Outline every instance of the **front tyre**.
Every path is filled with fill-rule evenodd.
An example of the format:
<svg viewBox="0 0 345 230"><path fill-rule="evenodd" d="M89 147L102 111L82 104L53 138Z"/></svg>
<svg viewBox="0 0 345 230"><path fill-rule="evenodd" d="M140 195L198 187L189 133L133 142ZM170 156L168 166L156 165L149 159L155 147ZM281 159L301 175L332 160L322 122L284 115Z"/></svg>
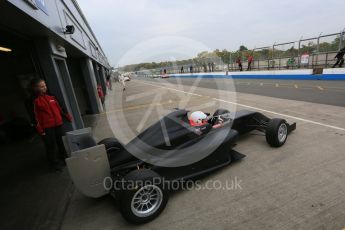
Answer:
<svg viewBox="0 0 345 230"><path fill-rule="evenodd" d="M125 186L120 193L119 201L119 205L120 211L122 215L128 222L136 224L143 224L148 222L159 216L164 209L168 201L169 197L169 191L165 188L163 179L158 174L150 170L144 169L142 170L136 170L129 173L124 177Z"/></svg>
<svg viewBox="0 0 345 230"><path fill-rule="evenodd" d="M285 120L281 119L271 119L268 124L266 128L266 140L269 145L273 147L279 147L283 145L286 141L288 133L288 125Z"/></svg>

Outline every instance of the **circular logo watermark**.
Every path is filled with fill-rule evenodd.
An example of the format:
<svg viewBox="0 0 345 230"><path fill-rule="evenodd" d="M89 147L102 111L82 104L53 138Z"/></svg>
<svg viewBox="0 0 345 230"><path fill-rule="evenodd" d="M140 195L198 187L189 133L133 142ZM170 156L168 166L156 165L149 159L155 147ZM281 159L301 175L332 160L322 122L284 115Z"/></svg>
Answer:
<svg viewBox="0 0 345 230"><path fill-rule="evenodd" d="M189 122L189 116L194 111L201 111L209 115L210 120L217 109L223 109L227 111L236 111L236 91L232 79L225 74L226 65L218 55L212 55L211 49L202 43L185 37L169 36L164 36L147 40L138 44L128 51L118 63L149 63L153 60L169 57L166 66L155 70L142 68L132 75L132 81L127 83L126 90L112 98L119 109L115 112L107 115L108 120L115 137L121 142L129 153L150 164L165 167L179 167L193 164L207 157L216 151L231 151L227 143L231 134L231 118L236 113L227 113L227 122L216 125L212 124L203 130L199 127L192 126ZM181 64L180 60L195 54L201 53L201 51L209 51L203 53L208 55L189 60L188 64ZM221 120L218 116L213 118ZM229 101L233 103L224 103Z"/></svg>

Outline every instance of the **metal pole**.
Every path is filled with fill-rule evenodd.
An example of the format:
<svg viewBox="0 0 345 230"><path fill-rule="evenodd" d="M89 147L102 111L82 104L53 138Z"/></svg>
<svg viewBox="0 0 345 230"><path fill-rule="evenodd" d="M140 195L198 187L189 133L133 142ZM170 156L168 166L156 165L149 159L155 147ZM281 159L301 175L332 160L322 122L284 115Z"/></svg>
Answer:
<svg viewBox="0 0 345 230"><path fill-rule="evenodd" d="M230 71L231 55L231 52L229 52L229 56L228 65L228 71Z"/></svg>
<svg viewBox="0 0 345 230"><path fill-rule="evenodd" d="M272 49L272 64L274 61L274 70L276 67L275 68L274 54L276 42L274 42Z"/></svg>
<svg viewBox="0 0 345 230"><path fill-rule="evenodd" d="M339 48L339 50L343 48L343 42L345 30L345 28L341 31L340 35Z"/></svg>
<svg viewBox="0 0 345 230"><path fill-rule="evenodd" d="M317 42L317 52L319 52L319 46L320 38L323 32L321 32L318 37Z"/></svg>
<svg viewBox="0 0 345 230"><path fill-rule="evenodd" d="M300 68L300 55L301 41L303 38L303 37L302 35L299 41L298 50L298 55L297 60L298 62L297 67Z"/></svg>
<svg viewBox="0 0 345 230"><path fill-rule="evenodd" d="M316 66L318 66L318 61L319 51L320 53L319 48L320 42L320 38L323 32L322 31L319 35L318 39L317 40L317 50L316 55L316 59L315 63L316 61Z"/></svg>

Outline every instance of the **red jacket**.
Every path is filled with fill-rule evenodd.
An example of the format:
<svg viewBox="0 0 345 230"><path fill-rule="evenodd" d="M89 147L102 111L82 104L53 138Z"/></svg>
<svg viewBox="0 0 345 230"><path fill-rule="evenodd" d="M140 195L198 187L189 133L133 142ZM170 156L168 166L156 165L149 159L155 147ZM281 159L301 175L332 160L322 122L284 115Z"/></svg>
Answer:
<svg viewBox="0 0 345 230"><path fill-rule="evenodd" d="M250 55L248 58L248 62L252 62L253 60L253 56Z"/></svg>
<svg viewBox="0 0 345 230"><path fill-rule="evenodd" d="M99 98L103 98L104 96L103 90L101 86L99 84L97 87L97 90Z"/></svg>
<svg viewBox="0 0 345 230"><path fill-rule="evenodd" d="M43 134L45 128L50 128L59 126L63 124L63 121L62 116L63 116L69 121L73 120L72 119L71 115L67 113L64 113L61 107L55 97L45 94L46 95L41 95L34 99L34 111L37 124L36 123L36 128L39 134Z"/></svg>

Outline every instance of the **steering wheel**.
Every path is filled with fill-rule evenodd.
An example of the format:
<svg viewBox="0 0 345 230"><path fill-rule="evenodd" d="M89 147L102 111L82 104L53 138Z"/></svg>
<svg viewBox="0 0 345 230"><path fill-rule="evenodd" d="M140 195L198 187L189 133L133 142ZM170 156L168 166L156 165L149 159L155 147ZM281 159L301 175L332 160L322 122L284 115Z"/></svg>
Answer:
<svg viewBox="0 0 345 230"><path fill-rule="evenodd" d="M218 124L223 124L228 122L232 120L231 115L230 117L230 113L223 113L225 114L221 114L211 117L209 121L209 122L212 126Z"/></svg>

